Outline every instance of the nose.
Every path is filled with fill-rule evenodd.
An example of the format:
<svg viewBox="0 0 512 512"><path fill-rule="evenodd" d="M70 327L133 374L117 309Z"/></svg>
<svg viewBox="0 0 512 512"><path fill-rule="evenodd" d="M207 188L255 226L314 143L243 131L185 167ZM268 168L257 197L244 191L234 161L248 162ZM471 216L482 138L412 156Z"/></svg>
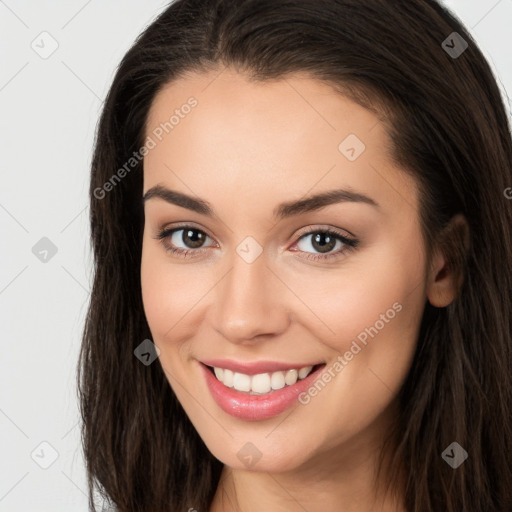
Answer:
<svg viewBox="0 0 512 512"><path fill-rule="evenodd" d="M213 322L217 331L228 341L239 344L252 344L264 338L275 337L286 330L290 322L286 300L290 300L290 293L269 267L264 252L256 260L249 263L235 253L231 261L231 268L218 285L216 291Z"/></svg>

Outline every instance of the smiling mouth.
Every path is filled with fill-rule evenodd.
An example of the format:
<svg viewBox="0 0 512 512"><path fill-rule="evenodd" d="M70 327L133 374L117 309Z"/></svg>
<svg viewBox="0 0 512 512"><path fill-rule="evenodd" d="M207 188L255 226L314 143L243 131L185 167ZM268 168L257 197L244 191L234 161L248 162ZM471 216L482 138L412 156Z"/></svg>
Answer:
<svg viewBox="0 0 512 512"><path fill-rule="evenodd" d="M271 394L275 391L291 386L325 366L325 362L317 365L303 367L284 371L279 371L250 375L221 368L204 365L215 377L221 383L228 388L250 395L256 395Z"/></svg>

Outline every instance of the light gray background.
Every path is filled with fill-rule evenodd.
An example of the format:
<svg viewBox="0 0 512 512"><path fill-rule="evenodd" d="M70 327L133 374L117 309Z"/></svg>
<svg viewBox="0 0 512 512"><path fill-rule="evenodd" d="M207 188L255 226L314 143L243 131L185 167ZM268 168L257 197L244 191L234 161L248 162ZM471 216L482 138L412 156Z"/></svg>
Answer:
<svg viewBox="0 0 512 512"><path fill-rule="evenodd" d="M0 224L1 228L0 277L1 348L0 357L0 512L39 511L66 512L87 510L85 474L80 445L75 383L75 369L91 282L92 261L89 242L87 189L93 137L100 110L118 62L138 34L169 2L161 0L102 1L98 0L51 1L0 0L0 141L1 153ZM446 2L469 28L493 67L504 92L512 90L512 0L451 0ZM58 248L56 254L43 263L31 250L45 236ZM51 50L52 37L59 47L45 60L31 46L41 52ZM52 36L39 36L44 30Z"/></svg>

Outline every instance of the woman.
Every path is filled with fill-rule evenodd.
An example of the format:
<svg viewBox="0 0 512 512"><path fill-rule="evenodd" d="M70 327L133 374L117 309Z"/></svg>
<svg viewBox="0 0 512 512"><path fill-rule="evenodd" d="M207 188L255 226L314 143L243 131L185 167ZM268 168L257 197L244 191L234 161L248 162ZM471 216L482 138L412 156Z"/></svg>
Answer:
<svg viewBox="0 0 512 512"><path fill-rule="evenodd" d="M506 192L512 184L512 144L506 112L495 79L474 40L457 19L434 0L369 1L344 0L176 0L144 31L122 61L106 99L97 134L90 188L92 241L95 259L95 278L78 371L91 507L95 485L118 511L282 511L512 511L511 437L512 207Z"/></svg>

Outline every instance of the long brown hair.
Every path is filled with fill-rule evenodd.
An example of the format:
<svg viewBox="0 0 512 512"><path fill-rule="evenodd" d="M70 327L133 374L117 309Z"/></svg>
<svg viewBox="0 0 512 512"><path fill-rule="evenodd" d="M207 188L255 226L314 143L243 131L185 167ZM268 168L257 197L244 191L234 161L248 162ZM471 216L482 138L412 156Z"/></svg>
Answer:
<svg viewBox="0 0 512 512"><path fill-rule="evenodd" d="M140 270L144 214L142 206L143 159L127 173L117 173L144 143L147 112L158 90L187 71L210 70L230 66L255 80L279 79L299 70L326 82L351 99L379 114L386 124L393 146L393 159L415 177L421 187L421 221L429 253L441 242L438 235L456 213L463 213L469 225L469 246L465 254L453 247L449 263L464 278L457 298L444 309L426 303L414 360L398 397L401 412L391 437L396 445L388 484L393 485L400 465L406 469L405 501L408 512L503 512L512 510L512 362L512 202L504 191L512 187L512 140L506 110L491 69L468 31L446 8L431 0L176 0L144 30L120 63L105 102L96 135L90 183L90 221L94 263L94 282L84 331L77 376L91 509L96 511L94 494L98 491L121 512L209 510L223 466L206 448L171 389L160 364L143 365L134 355L134 349L151 335L144 313L141 295ZM469 459L455 469L443 460L442 453L454 440L466 450Z"/></svg>

